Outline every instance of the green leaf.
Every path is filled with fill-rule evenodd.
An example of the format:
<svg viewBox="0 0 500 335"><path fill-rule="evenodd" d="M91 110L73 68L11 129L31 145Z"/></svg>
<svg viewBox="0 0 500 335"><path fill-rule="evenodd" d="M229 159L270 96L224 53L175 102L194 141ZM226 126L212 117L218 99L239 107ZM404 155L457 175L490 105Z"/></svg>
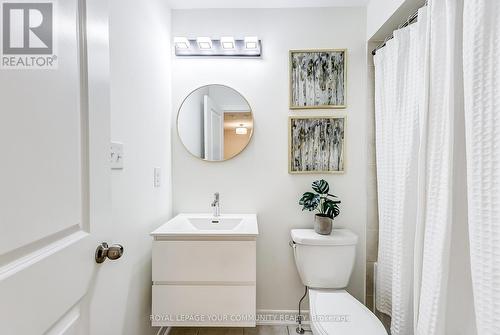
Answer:
<svg viewBox="0 0 500 335"><path fill-rule="evenodd" d="M328 216L329 217L333 219L340 214L340 209L338 205L339 202L340 204L340 201L333 201L328 199L324 201L323 207L325 212Z"/></svg>
<svg viewBox="0 0 500 335"><path fill-rule="evenodd" d="M339 204L343 201L337 200L328 199L328 197L333 197L338 198L334 195L328 194L326 198L325 199L329 200L327 201L332 201L337 204Z"/></svg>
<svg viewBox="0 0 500 335"><path fill-rule="evenodd" d="M329 189L329 185L326 181L322 179L323 180L318 180L313 182L312 185L312 189L318 193L321 194L328 194Z"/></svg>
<svg viewBox="0 0 500 335"><path fill-rule="evenodd" d="M303 206L302 210L307 210L311 211L315 210L318 206L320 202L320 196L311 192L306 192L299 201L299 205Z"/></svg>

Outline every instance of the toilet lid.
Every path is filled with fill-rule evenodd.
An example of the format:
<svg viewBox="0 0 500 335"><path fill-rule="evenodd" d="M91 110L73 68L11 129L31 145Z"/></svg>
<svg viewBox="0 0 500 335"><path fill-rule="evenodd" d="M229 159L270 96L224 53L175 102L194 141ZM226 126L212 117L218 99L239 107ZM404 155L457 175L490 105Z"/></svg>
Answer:
<svg viewBox="0 0 500 335"><path fill-rule="evenodd" d="M334 228L330 235L321 235L317 233L312 229L291 229L291 236L293 241L298 244L309 245L332 245L336 246L347 245L357 245L358 237L354 233L347 229L340 229Z"/></svg>
<svg viewBox="0 0 500 335"><path fill-rule="evenodd" d="M377 317L367 308L352 296L344 290L320 289L309 289L309 294L312 330L315 335L359 335L363 334L378 335L387 335L385 328Z"/></svg>

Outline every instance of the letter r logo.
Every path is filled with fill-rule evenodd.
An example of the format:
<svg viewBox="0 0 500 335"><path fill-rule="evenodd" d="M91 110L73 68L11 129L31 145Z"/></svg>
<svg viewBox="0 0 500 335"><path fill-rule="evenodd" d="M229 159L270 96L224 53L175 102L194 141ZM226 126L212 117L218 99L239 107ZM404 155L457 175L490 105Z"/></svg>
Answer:
<svg viewBox="0 0 500 335"><path fill-rule="evenodd" d="M53 7L52 3L3 3L2 11L3 37L3 54L52 54L53 50Z"/></svg>

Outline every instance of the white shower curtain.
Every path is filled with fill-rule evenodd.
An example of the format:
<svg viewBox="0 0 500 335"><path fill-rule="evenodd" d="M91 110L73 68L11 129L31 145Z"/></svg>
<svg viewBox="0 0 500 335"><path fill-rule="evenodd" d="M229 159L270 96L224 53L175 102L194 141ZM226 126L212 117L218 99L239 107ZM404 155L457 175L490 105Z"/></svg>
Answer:
<svg viewBox="0 0 500 335"><path fill-rule="evenodd" d="M379 249L377 283L377 308L392 316L391 335L439 335L447 333L446 321L447 313L447 289L450 260L450 243L453 225L459 208L465 206L465 198L455 197L454 192L458 173L465 168L465 164L454 151L463 140L463 122L457 115L463 116L462 55L461 51L463 0L430 0L427 10L420 11L417 23L395 32L394 37L375 57L375 97L378 188L379 196Z"/></svg>
<svg viewBox="0 0 500 335"><path fill-rule="evenodd" d="M462 8L462 0L435 0L428 3L429 16L428 33L429 38L428 63L428 94L426 116L426 122L423 126L425 135L421 142L419 181L420 187L417 229L423 232L423 241L416 241L421 247L421 264L416 257L416 266L422 265L416 280L416 297L419 301L416 313L416 334L421 335L446 334L446 316L447 288L450 258L450 247L454 210L466 204L453 203L454 177L455 169L460 169L454 155L454 143L459 140L460 130L456 122L457 114L463 113L463 106L461 54Z"/></svg>
<svg viewBox="0 0 500 335"><path fill-rule="evenodd" d="M392 334L413 334L413 249L417 203L417 172L419 141L419 111L424 107L421 102L425 75L426 25L426 8L419 10L419 22L394 32L394 38L388 42L386 47L378 51L374 59L375 65L375 90L377 167L379 210L380 223L379 228L380 241L379 246L376 305L379 310L392 316Z"/></svg>
<svg viewBox="0 0 500 335"><path fill-rule="evenodd" d="M420 335L463 334L500 335L500 0L430 0L427 10L420 10L418 23L395 32L394 37L375 57L375 93L377 168L379 200L379 250L377 282L377 309L392 316L391 335L415 334ZM468 273L457 272L465 278L471 269L472 284L461 278L449 278L450 267L457 273L456 262L450 264L450 247L467 248L464 242L451 240L468 223L470 246L470 270L465 259L463 263ZM451 302L471 304L471 301L462 301L451 295L447 296L449 283L455 288L473 289L473 308L461 309L446 304ZM475 313L476 325L462 321ZM463 151L464 142L466 147L466 159ZM463 184L467 180L467 192ZM453 290L453 295L462 293Z"/></svg>
<svg viewBox="0 0 500 335"><path fill-rule="evenodd" d="M464 39L463 43L464 63L465 105L467 148L469 227L471 252L471 263L477 327L479 335L493 335L500 334L500 0L466 0L464 12Z"/></svg>

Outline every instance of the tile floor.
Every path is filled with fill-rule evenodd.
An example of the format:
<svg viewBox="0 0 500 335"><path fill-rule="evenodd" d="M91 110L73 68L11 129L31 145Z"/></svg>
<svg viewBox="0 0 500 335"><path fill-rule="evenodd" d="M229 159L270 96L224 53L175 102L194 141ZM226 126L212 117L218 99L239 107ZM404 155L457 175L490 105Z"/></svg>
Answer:
<svg viewBox="0 0 500 335"><path fill-rule="evenodd" d="M260 326L260 325L254 328L237 328L223 327L219 328L213 327L202 328L188 327L175 327L171 329L168 335L296 335L295 329L296 327L295 325L271 326ZM304 327L306 330L306 335L311 335L312 334L306 324Z"/></svg>

